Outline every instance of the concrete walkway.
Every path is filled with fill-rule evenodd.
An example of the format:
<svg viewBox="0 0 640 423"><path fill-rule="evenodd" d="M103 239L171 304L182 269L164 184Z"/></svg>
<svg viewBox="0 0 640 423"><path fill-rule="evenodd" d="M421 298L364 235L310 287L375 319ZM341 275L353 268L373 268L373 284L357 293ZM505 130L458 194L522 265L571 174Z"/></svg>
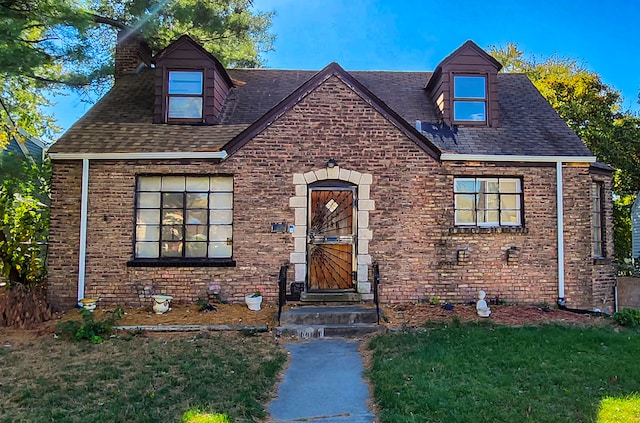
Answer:
<svg viewBox="0 0 640 423"><path fill-rule="evenodd" d="M362 377L363 367L362 358L358 352L358 342L341 339L317 339L284 345L290 353L290 362L278 391L278 397L272 401L268 409L273 422L351 423L375 423L375 416L368 407L369 391Z"/></svg>

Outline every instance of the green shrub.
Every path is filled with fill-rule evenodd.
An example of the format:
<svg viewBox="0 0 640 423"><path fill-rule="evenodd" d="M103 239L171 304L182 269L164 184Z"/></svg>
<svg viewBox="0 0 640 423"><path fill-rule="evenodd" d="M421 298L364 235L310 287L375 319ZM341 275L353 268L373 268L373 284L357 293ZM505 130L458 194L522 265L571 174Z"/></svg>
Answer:
<svg viewBox="0 0 640 423"><path fill-rule="evenodd" d="M613 319L619 324L623 326L629 326L633 327L640 326L640 310L634 309L626 308L621 311L613 313Z"/></svg>
<svg viewBox="0 0 640 423"><path fill-rule="evenodd" d="M191 409L186 411L182 417L181 423L234 423L235 421L230 417L227 414L209 413L196 408L197 409Z"/></svg>
<svg viewBox="0 0 640 423"><path fill-rule="evenodd" d="M85 309L81 309L82 321L72 320L58 323L57 328L61 335L66 338L72 340L87 340L94 344L98 344L103 342L105 336L111 335L113 331L113 326L117 320L121 319L124 313L122 308L116 308L114 312L107 318L101 321L96 321L93 313Z"/></svg>

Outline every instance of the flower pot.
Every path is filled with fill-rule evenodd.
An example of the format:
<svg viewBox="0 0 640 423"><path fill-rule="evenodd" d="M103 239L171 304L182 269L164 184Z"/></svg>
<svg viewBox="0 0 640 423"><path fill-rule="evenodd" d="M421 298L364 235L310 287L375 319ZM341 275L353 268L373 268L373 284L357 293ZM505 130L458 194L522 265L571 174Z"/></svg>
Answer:
<svg viewBox="0 0 640 423"><path fill-rule="evenodd" d="M82 308L91 311L89 312L93 312L96 308L97 299L89 298L84 298L78 301L82 304Z"/></svg>
<svg viewBox="0 0 640 423"><path fill-rule="evenodd" d="M249 309L255 311L259 311L261 308L262 296L257 296L255 297L251 295L247 295L246 297L245 295L245 301Z"/></svg>
<svg viewBox="0 0 640 423"><path fill-rule="evenodd" d="M153 295L152 297L154 301L153 309L156 314L163 314L169 310L170 310L170 302L173 298L172 296L164 295Z"/></svg>

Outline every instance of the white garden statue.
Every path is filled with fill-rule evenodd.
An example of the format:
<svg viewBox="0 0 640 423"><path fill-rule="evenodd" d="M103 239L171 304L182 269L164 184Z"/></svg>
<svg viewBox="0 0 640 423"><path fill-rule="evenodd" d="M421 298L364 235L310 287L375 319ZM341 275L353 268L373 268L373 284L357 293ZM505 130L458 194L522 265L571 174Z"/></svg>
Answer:
<svg viewBox="0 0 640 423"><path fill-rule="evenodd" d="M491 313L491 311L487 304L485 300L486 295L485 291L481 290L478 292L478 296L479 300L477 302L476 306L477 312L480 317L489 317Z"/></svg>

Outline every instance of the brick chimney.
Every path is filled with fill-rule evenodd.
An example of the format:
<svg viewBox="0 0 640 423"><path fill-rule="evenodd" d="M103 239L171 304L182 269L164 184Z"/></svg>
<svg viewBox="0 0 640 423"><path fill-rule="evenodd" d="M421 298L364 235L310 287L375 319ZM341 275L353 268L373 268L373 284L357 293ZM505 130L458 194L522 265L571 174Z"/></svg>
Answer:
<svg viewBox="0 0 640 423"><path fill-rule="evenodd" d="M117 40L115 56L115 69L114 76L116 80L125 74L136 72L140 64L144 63L146 66L150 66L152 54L150 49L140 33L129 30L120 30L117 35Z"/></svg>

